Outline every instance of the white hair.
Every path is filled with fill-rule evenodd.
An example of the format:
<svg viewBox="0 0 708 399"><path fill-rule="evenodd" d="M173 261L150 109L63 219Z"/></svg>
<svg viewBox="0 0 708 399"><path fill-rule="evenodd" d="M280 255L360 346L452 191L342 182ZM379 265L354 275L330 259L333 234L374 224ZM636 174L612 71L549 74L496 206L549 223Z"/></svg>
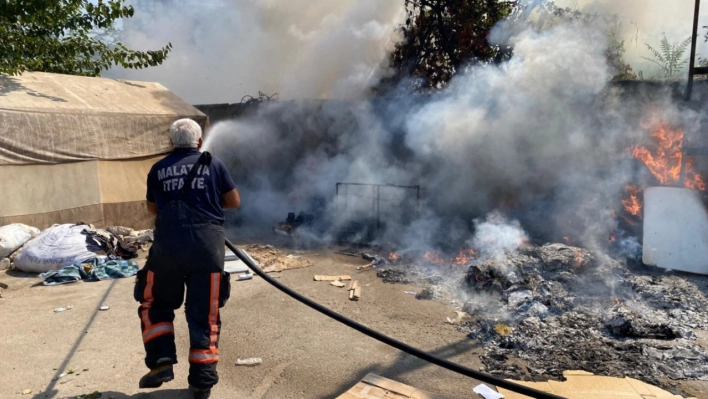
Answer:
<svg viewBox="0 0 708 399"><path fill-rule="evenodd" d="M172 143L175 148L197 148L199 140L202 136L202 131L200 126L193 120L185 118L175 121L170 128L170 136Z"/></svg>

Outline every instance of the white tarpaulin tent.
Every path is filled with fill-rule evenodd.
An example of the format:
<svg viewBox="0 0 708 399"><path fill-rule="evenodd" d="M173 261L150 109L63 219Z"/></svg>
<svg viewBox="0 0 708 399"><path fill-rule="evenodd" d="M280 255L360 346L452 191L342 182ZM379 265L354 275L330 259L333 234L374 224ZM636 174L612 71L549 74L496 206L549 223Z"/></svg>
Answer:
<svg viewBox="0 0 708 399"><path fill-rule="evenodd" d="M98 225L126 225L137 228L149 227L152 221L145 208L146 175L152 164L170 150L169 127L178 118L192 118L206 130L209 121L205 115L159 84L42 73L25 73L20 76L0 75L0 213L0 225L18 222L44 228L56 223L73 223L81 221Z"/></svg>

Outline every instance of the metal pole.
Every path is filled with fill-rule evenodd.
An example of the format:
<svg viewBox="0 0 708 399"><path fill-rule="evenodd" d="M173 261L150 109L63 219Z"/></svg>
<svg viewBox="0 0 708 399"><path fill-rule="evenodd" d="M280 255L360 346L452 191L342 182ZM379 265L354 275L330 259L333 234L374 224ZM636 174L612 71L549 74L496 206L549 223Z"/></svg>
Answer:
<svg viewBox="0 0 708 399"><path fill-rule="evenodd" d="M420 216L421 211L420 206L421 189L420 185L417 185L416 188L416 211L418 216Z"/></svg>
<svg viewBox="0 0 708 399"><path fill-rule="evenodd" d="M376 186L372 186L372 212L371 217L374 218L376 217ZM377 225L375 222L372 226L377 227Z"/></svg>
<svg viewBox="0 0 708 399"><path fill-rule="evenodd" d="M687 154L683 148L682 151L681 167L679 180L677 183L678 188L684 188L685 182L685 178L687 158Z"/></svg>
<svg viewBox="0 0 708 399"><path fill-rule="evenodd" d="M685 95L685 101L691 101L692 93L693 89L695 66L695 61L697 42L698 27L699 21L700 4L700 0L696 0L695 5L693 25L692 38L692 42L690 58L689 62L689 73L687 87Z"/></svg>
<svg viewBox="0 0 708 399"><path fill-rule="evenodd" d="M339 189L340 183L336 183L336 188L335 205L338 212L341 212L341 207L339 193Z"/></svg>
<svg viewBox="0 0 708 399"><path fill-rule="evenodd" d="M378 185L376 188L376 212L377 234L380 229L380 188Z"/></svg>

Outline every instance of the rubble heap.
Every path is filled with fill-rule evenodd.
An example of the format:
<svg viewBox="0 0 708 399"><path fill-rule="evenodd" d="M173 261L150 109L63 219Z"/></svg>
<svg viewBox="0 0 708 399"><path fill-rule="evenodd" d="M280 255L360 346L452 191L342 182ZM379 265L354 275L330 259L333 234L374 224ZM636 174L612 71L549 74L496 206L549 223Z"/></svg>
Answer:
<svg viewBox="0 0 708 399"><path fill-rule="evenodd" d="M498 376L520 380L544 381L550 379L563 380L563 370L583 370L600 375L636 378L681 394L667 380L708 379L708 351L697 344L694 330L708 328L708 301L701 290L708 282L704 277L690 277L654 272L645 268L630 271L626 264L582 249L560 244L547 244L542 246L529 245L489 257L472 261L466 275L444 284L463 291L467 298L461 309L473 317L457 327L469 336L484 343L485 352L481 357L487 372ZM391 282L418 282L433 283L435 279L423 279L417 270L411 277L406 277L404 267L379 271L379 276Z"/></svg>

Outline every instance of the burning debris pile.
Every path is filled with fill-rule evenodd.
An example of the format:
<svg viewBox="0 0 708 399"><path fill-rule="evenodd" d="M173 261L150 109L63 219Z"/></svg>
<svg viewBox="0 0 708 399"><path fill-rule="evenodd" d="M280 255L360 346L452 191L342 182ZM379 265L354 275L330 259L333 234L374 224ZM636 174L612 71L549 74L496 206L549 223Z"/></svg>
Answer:
<svg viewBox="0 0 708 399"><path fill-rule="evenodd" d="M457 277L451 278L449 273L432 274L416 267L390 265L377 273L386 282L425 284L422 293L436 292L442 298L458 289L458 297L467 297L460 307L473 319L458 325L459 330L484 343L487 351L481 356L487 372L507 378L540 381L562 379L564 370L584 370L601 375L636 378L672 390L667 380L708 379L708 351L695 343L694 329L708 328L708 318L705 314L708 302L698 286L684 277L669 275L651 275L649 270L632 270L625 264L583 249L561 244L532 245L525 244L516 249L509 249L488 257L471 258L467 273L458 267Z"/></svg>
<svg viewBox="0 0 708 399"><path fill-rule="evenodd" d="M643 130L647 133L644 144L639 144L629 148L632 157L644 164L652 179L639 184L629 184L623 187L623 197L621 201L624 213L622 219L631 226L639 226L643 216L643 192L646 187L657 185L682 187L693 190L706 191L706 184L704 178L696 169L695 161L692 157L686 156L685 134L683 129L659 118L655 115L651 115L642 125Z"/></svg>

